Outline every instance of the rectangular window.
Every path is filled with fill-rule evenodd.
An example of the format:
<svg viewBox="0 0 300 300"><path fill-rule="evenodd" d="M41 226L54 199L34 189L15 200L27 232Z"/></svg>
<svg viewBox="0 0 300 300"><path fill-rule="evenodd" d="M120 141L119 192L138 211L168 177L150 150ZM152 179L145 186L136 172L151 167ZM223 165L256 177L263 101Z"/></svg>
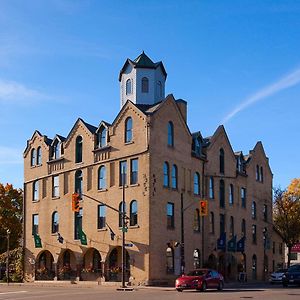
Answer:
<svg viewBox="0 0 300 300"><path fill-rule="evenodd" d="M57 175L58 176L53 176L52 179L52 197L59 197L59 176Z"/></svg>
<svg viewBox="0 0 300 300"><path fill-rule="evenodd" d="M168 202L167 205L167 228L171 228L171 229L175 227L174 224L174 204Z"/></svg>
<svg viewBox="0 0 300 300"><path fill-rule="evenodd" d="M39 215L37 214L33 214L32 217L32 235L38 234L39 219Z"/></svg>
<svg viewBox="0 0 300 300"><path fill-rule="evenodd" d="M220 214L220 234L225 232L225 216L224 214Z"/></svg>
<svg viewBox="0 0 300 300"><path fill-rule="evenodd" d="M98 216L97 229L102 229L106 227L106 206L104 205L98 205Z"/></svg>
<svg viewBox="0 0 300 300"><path fill-rule="evenodd" d="M130 184L137 184L138 182L138 159L133 159L130 161L131 167L130 180Z"/></svg>
<svg viewBox="0 0 300 300"><path fill-rule="evenodd" d="M241 188L241 206L245 208L246 208L246 188Z"/></svg>
<svg viewBox="0 0 300 300"><path fill-rule="evenodd" d="M214 199L214 181L213 177L210 177L209 182L209 197L210 199Z"/></svg>
<svg viewBox="0 0 300 300"><path fill-rule="evenodd" d="M127 184L127 161L122 161L120 162L119 177L119 185L122 186Z"/></svg>
<svg viewBox="0 0 300 300"><path fill-rule="evenodd" d="M74 215L74 220L75 218L74 223L75 223L74 230L74 239L76 240L80 239L80 235L82 230L82 220L83 210L84 209L80 208L79 212L75 212Z"/></svg>
<svg viewBox="0 0 300 300"><path fill-rule="evenodd" d="M230 184L229 187L229 205L233 205L234 201L234 189L232 184Z"/></svg>
<svg viewBox="0 0 300 300"><path fill-rule="evenodd" d="M37 180L33 182L33 201L38 201L39 199L39 181Z"/></svg>
<svg viewBox="0 0 300 300"><path fill-rule="evenodd" d="M256 226L256 225L252 225L252 243L256 244L257 242L257 234L256 231L257 233Z"/></svg>

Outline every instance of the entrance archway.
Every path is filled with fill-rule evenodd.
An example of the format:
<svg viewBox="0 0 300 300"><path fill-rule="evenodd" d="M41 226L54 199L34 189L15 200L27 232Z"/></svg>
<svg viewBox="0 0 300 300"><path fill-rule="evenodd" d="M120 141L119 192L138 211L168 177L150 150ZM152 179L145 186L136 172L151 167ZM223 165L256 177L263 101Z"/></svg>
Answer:
<svg viewBox="0 0 300 300"><path fill-rule="evenodd" d="M76 258L74 254L70 249L66 249L59 255L57 267L58 267L58 280L76 280L77 264Z"/></svg>
<svg viewBox="0 0 300 300"><path fill-rule="evenodd" d="M113 248L107 258L106 263L106 272L105 276L107 281L121 281L122 279L122 248L118 246L118 247ZM130 276L130 258L129 254L127 250L125 250L125 258L126 256L125 263L126 267L125 268L125 281L128 281Z"/></svg>
<svg viewBox="0 0 300 300"><path fill-rule="evenodd" d="M102 259L100 254L98 250L94 248L89 248L84 255L83 260L83 264L81 272L81 278L84 280L91 280L89 281L99 280L102 276Z"/></svg>
<svg viewBox="0 0 300 300"><path fill-rule="evenodd" d="M36 261L35 272L35 280L53 280L55 275L54 264L53 266L54 259L52 254L48 250L44 250L38 254Z"/></svg>

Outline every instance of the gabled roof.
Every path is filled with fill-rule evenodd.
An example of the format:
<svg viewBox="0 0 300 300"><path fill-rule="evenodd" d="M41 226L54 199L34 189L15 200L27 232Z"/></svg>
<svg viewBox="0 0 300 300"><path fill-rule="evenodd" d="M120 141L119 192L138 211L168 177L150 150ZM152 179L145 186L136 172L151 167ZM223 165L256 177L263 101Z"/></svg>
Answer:
<svg viewBox="0 0 300 300"><path fill-rule="evenodd" d="M51 143L52 147L53 145L55 140L57 139L61 142L63 142L67 139L66 138L60 135L56 134Z"/></svg>
<svg viewBox="0 0 300 300"><path fill-rule="evenodd" d="M103 126L107 128L111 126L111 124L107 122L102 120L99 124L96 131L97 133L102 126Z"/></svg>
<svg viewBox="0 0 300 300"><path fill-rule="evenodd" d="M155 63L143 52L134 60L132 60L128 58L122 68L119 74L119 81L121 81L121 77L123 73L126 69L129 64L132 65L133 68L139 68L156 69L160 66L165 77L167 77L167 74L163 64L161 61Z"/></svg>
<svg viewBox="0 0 300 300"><path fill-rule="evenodd" d="M26 154L29 148L30 143L34 138L36 135L42 138L43 138L44 143L48 146L50 146L52 142L52 139L49 139L46 135L42 135L38 130L35 130L32 136L28 141L27 139L27 144L25 149L23 153L23 155L27 155Z"/></svg>
<svg viewBox="0 0 300 300"><path fill-rule="evenodd" d="M154 113L159 107L162 101L158 102L154 104L150 105L146 104L136 104L134 105L144 113L147 115L150 115Z"/></svg>

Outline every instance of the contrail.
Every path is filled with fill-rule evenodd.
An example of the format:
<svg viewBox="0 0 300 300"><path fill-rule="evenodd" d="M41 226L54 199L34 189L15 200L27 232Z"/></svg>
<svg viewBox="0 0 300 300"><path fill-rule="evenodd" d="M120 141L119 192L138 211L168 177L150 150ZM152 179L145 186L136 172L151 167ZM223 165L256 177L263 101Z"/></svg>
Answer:
<svg viewBox="0 0 300 300"><path fill-rule="evenodd" d="M280 91L296 85L300 82L300 69L297 69L297 70L280 79L280 80L260 90L247 98L243 101L232 111L223 119L222 124L226 123L238 113L253 104Z"/></svg>

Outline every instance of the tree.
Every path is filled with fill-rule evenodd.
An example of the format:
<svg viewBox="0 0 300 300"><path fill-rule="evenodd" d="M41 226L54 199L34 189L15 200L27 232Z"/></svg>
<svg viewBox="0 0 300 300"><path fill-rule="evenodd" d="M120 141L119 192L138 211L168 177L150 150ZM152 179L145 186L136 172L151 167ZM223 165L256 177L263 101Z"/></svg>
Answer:
<svg viewBox="0 0 300 300"><path fill-rule="evenodd" d="M20 189L14 189L12 185L8 184L4 185L0 183L0 254L6 251L7 247L7 230L10 229L10 249L15 249L20 245L20 241L22 236L22 215L23 195L23 191Z"/></svg>
<svg viewBox="0 0 300 300"><path fill-rule="evenodd" d="M290 266L291 250L294 245L299 242L300 236L300 179L294 179L285 191L279 188L274 191L274 225L281 235L284 243L285 243L288 249L288 267Z"/></svg>

